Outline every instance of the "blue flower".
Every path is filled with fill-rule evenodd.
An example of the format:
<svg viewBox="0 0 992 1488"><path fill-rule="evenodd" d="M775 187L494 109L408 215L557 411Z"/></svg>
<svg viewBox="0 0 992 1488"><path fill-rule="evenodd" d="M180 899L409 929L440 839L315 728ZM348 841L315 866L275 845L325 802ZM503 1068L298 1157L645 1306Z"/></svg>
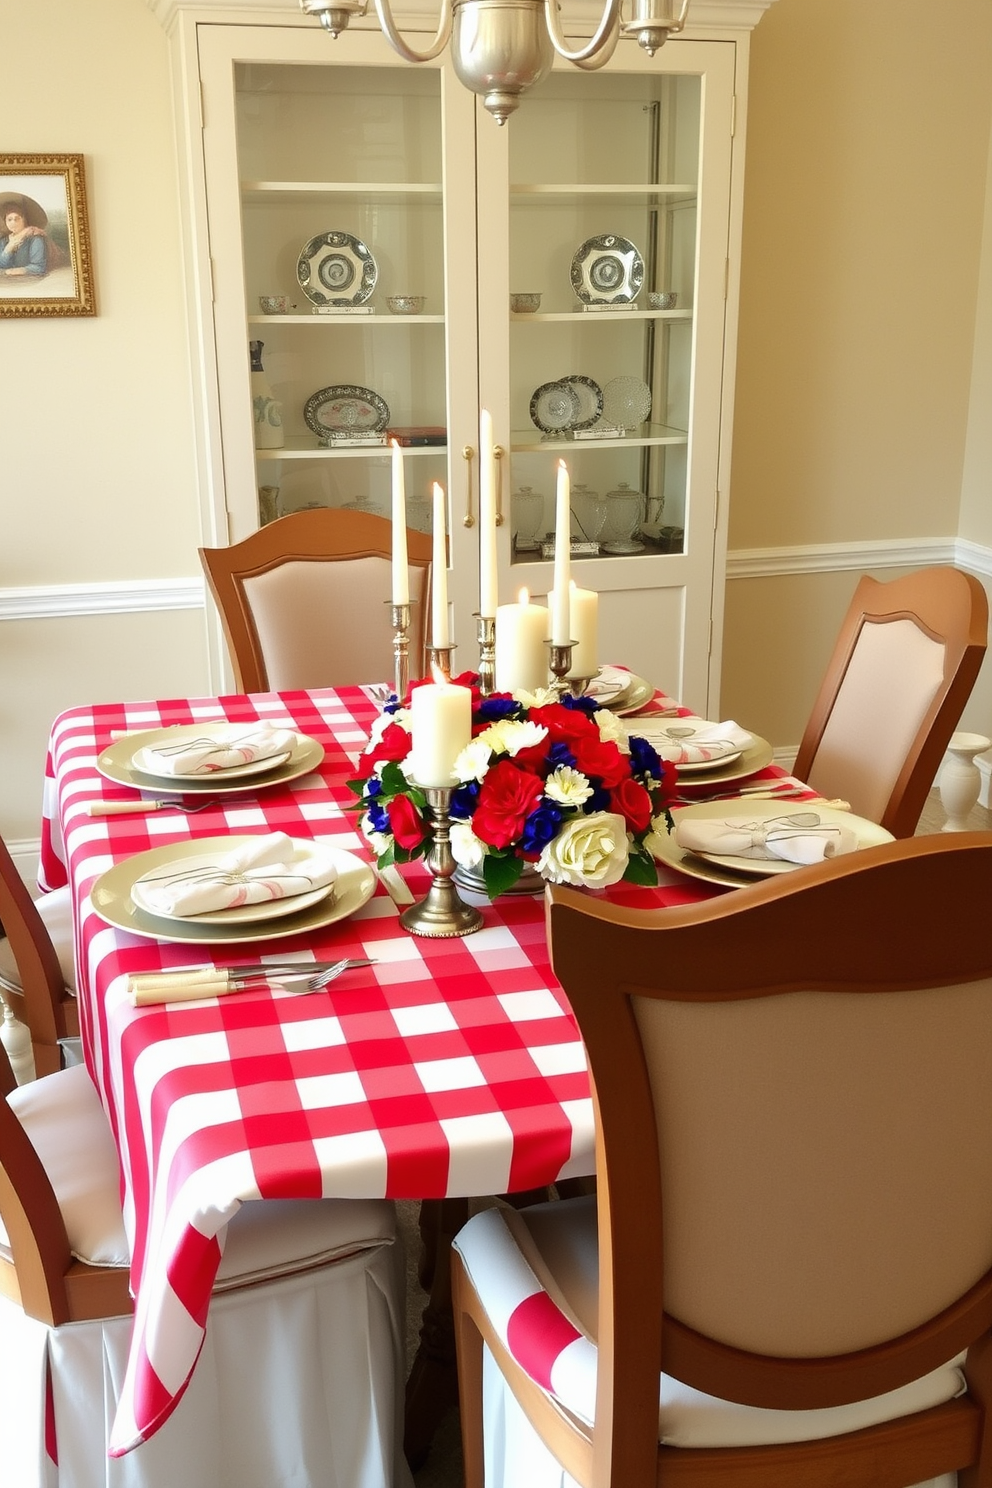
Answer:
<svg viewBox="0 0 992 1488"><path fill-rule="evenodd" d="M469 819L473 815L478 799L480 787L478 782L472 781L457 787L452 794L450 808L451 817L457 819Z"/></svg>
<svg viewBox="0 0 992 1488"><path fill-rule="evenodd" d="M375 776L371 776L367 781L365 787L365 794L370 800L380 795L383 789L381 780Z"/></svg>
<svg viewBox="0 0 992 1488"><path fill-rule="evenodd" d="M393 714L399 710L401 706L399 699L395 693L391 693L388 699L382 706L382 712L390 714Z"/></svg>
<svg viewBox="0 0 992 1488"><path fill-rule="evenodd" d="M584 695L577 698L572 693L565 693L560 700L561 704L567 708L585 713L590 716L598 710L599 705L594 699Z"/></svg>
<svg viewBox="0 0 992 1488"><path fill-rule="evenodd" d="M525 820L520 845L525 853L540 853L546 844L555 838L558 833L562 820L562 812L556 807L546 803L537 807Z"/></svg>
<svg viewBox="0 0 992 1488"><path fill-rule="evenodd" d="M373 830L378 833L388 835L391 831L387 808L372 800L368 805L368 820Z"/></svg>
<svg viewBox="0 0 992 1488"><path fill-rule="evenodd" d="M663 772L660 759L655 749L646 739L632 734L629 739L632 774L636 777L648 775L654 778L661 778Z"/></svg>
<svg viewBox="0 0 992 1488"><path fill-rule="evenodd" d="M576 758L565 741L558 741L548 749L546 757L549 775L555 769L561 766L576 767Z"/></svg>
<svg viewBox="0 0 992 1488"><path fill-rule="evenodd" d="M478 710L478 718L486 723L491 723L502 719L522 717L524 713L522 706L510 696L495 694L481 700Z"/></svg>
<svg viewBox="0 0 992 1488"><path fill-rule="evenodd" d="M585 814L611 810L611 801L610 792L600 785L595 787L592 796L583 804L583 810Z"/></svg>

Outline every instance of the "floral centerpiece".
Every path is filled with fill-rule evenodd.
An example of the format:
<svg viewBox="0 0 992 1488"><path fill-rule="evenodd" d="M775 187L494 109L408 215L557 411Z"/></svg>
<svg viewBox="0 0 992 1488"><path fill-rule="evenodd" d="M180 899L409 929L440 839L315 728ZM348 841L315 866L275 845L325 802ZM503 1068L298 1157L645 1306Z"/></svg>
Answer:
<svg viewBox="0 0 992 1488"><path fill-rule="evenodd" d="M547 881L601 889L624 879L646 886L658 882L651 840L662 829L671 830L670 802L674 793L675 771L646 740L628 732L621 718L589 698L560 697L553 692L480 694L475 673L453 679L473 691L473 738L455 761L452 783L450 842L456 864L482 874L490 899L513 888L528 864ZM361 827L381 867L419 858L431 847L431 820L425 793L406 773L412 741L407 710L394 696L377 719L351 788L360 797Z"/></svg>

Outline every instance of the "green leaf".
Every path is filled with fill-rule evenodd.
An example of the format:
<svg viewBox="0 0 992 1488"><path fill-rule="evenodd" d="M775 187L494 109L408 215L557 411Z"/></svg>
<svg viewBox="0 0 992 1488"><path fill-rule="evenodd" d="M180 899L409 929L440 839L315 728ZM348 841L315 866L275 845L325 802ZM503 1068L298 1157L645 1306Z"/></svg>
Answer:
<svg viewBox="0 0 992 1488"><path fill-rule="evenodd" d="M647 854L641 851L632 851L623 876L624 880L643 886L656 886L658 881L657 869L653 859Z"/></svg>
<svg viewBox="0 0 992 1488"><path fill-rule="evenodd" d="M488 895L491 900L510 889L518 880L523 870L524 865L522 860L514 856L503 856L496 854L488 854L483 860L483 871Z"/></svg>
<svg viewBox="0 0 992 1488"><path fill-rule="evenodd" d="M396 843L391 841L389 845L377 859L377 863L379 867L391 866L395 860Z"/></svg>
<svg viewBox="0 0 992 1488"><path fill-rule="evenodd" d="M351 780L346 782L347 788L361 798L364 794L367 782L364 780Z"/></svg>
<svg viewBox="0 0 992 1488"><path fill-rule="evenodd" d="M396 762L391 761L386 763L382 770L380 779L384 793L390 796L408 792L408 784L405 777Z"/></svg>

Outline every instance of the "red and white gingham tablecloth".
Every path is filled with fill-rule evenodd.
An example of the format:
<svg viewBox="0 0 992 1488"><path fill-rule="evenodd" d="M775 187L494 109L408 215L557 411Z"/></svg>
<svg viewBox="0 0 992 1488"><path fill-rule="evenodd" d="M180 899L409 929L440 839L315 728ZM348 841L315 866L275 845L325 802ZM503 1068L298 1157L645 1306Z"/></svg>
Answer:
<svg viewBox="0 0 992 1488"><path fill-rule="evenodd" d="M81 1021L87 1065L99 1089L119 1146L136 1309L130 1360L112 1437L112 1453L119 1456L152 1434L173 1410L196 1363L228 1222L245 1200L328 1196L441 1198L522 1190L593 1170L593 1121L583 1049L571 1014L549 966L541 898L507 897L484 909L485 928L461 940L416 939L399 928L397 908L381 886L358 914L318 931L257 945L203 947L142 939L107 925L90 907L91 885L112 864L149 848L230 832L311 837L368 858L346 783L378 708L363 688L74 708L55 720L50 743L42 875L44 887L72 884ZM134 799L134 793L101 777L94 762L116 733L221 719L286 725L320 740L326 752L319 770L288 785L223 796L215 810L90 817L86 805L97 799ZM126 994L126 974L199 964L259 960L273 958L375 957L375 966L348 975L324 992L302 997L263 989L199 1002L133 1008ZM664 871L656 891L620 885L609 897L648 907L698 900L711 891ZM427 890L426 870L415 864L402 870L418 899Z"/></svg>

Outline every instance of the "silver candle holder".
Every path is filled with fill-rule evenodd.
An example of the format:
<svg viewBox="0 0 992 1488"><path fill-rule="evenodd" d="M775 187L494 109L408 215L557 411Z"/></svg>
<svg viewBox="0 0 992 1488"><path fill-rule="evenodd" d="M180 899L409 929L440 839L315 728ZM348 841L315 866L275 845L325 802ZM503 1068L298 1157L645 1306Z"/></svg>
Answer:
<svg viewBox="0 0 992 1488"><path fill-rule="evenodd" d="M409 636L411 616L411 606L409 602L399 603L388 601L390 605L391 622L393 629L394 674L394 690L398 699L401 703L406 697L409 686Z"/></svg>
<svg viewBox="0 0 992 1488"><path fill-rule="evenodd" d="M425 899L407 908L400 916L400 923L411 934L429 938L451 938L465 936L482 928L484 921L478 908L468 905L461 899L452 877L456 865L450 848L450 807L453 790L450 786L423 787L432 817L432 845L425 862L433 874L433 881Z"/></svg>
<svg viewBox="0 0 992 1488"><path fill-rule="evenodd" d="M450 682L452 669L452 654L455 648L454 643L444 646L430 645L427 649L427 664L428 674L432 676L437 672L442 676L445 682Z"/></svg>
<svg viewBox="0 0 992 1488"><path fill-rule="evenodd" d="M496 624L495 617L487 617L477 613L477 636L480 652L479 675L481 692L484 697L492 694L495 690L495 638Z"/></svg>
<svg viewBox="0 0 992 1488"><path fill-rule="evenodd" d="M554 687L559 696L563 695L567 690L574 690L566 678L571 666L573 648L577 643L573 640L566 643L547 642L549 657L549 669L555 679Z"/></svg>

